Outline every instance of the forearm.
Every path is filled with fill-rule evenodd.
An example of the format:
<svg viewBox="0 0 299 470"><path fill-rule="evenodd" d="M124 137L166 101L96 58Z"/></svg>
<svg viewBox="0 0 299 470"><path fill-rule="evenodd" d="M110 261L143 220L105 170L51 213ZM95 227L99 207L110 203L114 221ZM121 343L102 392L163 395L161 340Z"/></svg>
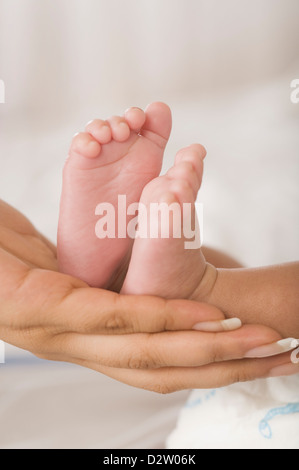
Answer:
<svg viewBox="0 0 299 470"><path fill-rule="evenodd" d="M203 281L194 296L196 300L208 302L218 307L229 317L239 317L243 323L262 324L276 329L285 337L292 337L299 338L299 263L291 263L282 265L251 269L217 269L209 266Z"/></svg>

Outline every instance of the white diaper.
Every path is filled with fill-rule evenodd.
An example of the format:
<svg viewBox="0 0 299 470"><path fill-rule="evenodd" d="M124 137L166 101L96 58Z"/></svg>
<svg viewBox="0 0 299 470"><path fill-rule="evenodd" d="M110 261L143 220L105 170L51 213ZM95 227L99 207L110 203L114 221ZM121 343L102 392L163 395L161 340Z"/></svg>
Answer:
<svg viewBox="0 0 299 470"><path fill-rule="evenodd" d="M168 438L166 448L171 449L299 449L299 375L290 377L261 380L248 383L232 385L228 387L216 390L197 390L192 392L190 397L180 414L176 428Z"/></svg>

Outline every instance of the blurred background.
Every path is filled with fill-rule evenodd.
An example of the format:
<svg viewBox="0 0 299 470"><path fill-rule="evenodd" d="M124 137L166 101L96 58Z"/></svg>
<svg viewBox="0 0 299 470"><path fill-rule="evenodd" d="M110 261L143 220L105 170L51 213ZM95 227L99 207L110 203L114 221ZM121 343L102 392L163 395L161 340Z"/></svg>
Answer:
<svg viewBox="0 0 299 470"><path fill-rule="evenodd" d="M152 101L165 101L173 110L173 132L166 152L163 172L171 166L176 152L182 147L194 142L201 142L208 150L204 182L198 200L204 204L204 242L236 257L248 267L293 261L299 258L298 180L299 176L299 106L290 101L292 79L299 78L299 0L94 0L0 0L0 78L6 85L6 103L0 105L0 197L26 214L39 230L55 242L59 209L62 169L72 135L82 130L87 121L121 113L129 106L144 107ZM12 347L6 346L6 364L0 366L0 447L80 447L115 448L160 447L175 423L177 413L188 392L169 397L159 397L118 384L93 372L72 366L41 361Z"/></svg>

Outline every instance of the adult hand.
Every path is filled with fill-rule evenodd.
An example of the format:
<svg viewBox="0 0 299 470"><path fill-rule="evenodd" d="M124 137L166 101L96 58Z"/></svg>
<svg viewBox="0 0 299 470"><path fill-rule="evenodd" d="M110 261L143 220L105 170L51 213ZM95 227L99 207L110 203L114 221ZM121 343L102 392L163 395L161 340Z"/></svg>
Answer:
<svg viewBox="0 0 299 470"><path fill-rule="evenodd" d="M200 322L224 320L224 315L215 307L190 301L174 300L167 301L159 298L123 296L116 293L88 287L84 282L57 272L56 248L39 233L25 217L0 200L0 338L6 342L26 350L44 359L74 363L93 369L130 385L162 393L167 393L183 389L219 387L238 381L244 381L266 376L272 368L288 362L289 358L285 355L260 360L242 359L248 350L280 340L278 333L262 326L247 326L231 332L207 333L191 329Z"/></svg>

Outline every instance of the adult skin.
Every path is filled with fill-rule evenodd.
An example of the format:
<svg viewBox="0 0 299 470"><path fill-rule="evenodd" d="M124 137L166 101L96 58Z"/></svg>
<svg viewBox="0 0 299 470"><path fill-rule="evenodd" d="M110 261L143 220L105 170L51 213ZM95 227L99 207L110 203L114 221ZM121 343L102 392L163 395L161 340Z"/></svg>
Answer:
<svg viewBox="0 0 299 470"><path fill-rule="evenodd" d="M24 216L5 203L0 201L0 339L6 342L26 350L43 359L69 362L93 369L129 385L161 393L168 393L184 389L220 387L236 382L265 377L275 367L283 365L290 361L290 354L263 359L244 359L246 353L254 348L280 340L281 336L273 330L263 326L248 325L231 332L209 333L192 330L194 326L202 322L223 320L224 316L220 310L210 305L184 300L168 300L152 297L122 296L115 292L91 288L79 280L57 272L56 248L38 232Z"/></svg>

